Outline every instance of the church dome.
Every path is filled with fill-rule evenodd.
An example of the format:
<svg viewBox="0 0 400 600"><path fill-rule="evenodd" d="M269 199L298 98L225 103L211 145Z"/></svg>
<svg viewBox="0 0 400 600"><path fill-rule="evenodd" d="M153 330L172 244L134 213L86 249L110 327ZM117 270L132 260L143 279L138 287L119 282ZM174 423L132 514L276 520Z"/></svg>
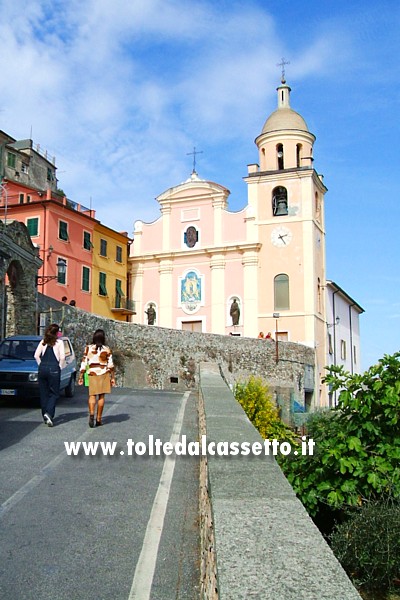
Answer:
<svg viewBox="0 0 400 600"><path fill-rule="evenodd" d="M268 118L263 126L262 133L269 133L281 130L292 130L309 131L306 123L302 116L291 108L277 108Z"/></svg>
<svg viewBox="0 0 400 600"><path fill-rule="evenodd" d="M282 79L282 83L277 89L278 108L267 119L263 127L261 135L283 130L295 130L309 133L309 131L306 123L302 116L291 108L290 103L290 96L291 88L286 83L284 79Z"/></svg>

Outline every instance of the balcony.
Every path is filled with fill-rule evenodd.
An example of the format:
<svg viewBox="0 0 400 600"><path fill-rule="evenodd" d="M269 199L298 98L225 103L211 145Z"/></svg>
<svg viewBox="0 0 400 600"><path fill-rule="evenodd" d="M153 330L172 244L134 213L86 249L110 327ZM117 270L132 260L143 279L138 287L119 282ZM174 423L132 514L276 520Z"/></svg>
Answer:
<svg viewBox="0 0 400 600"><path fill-rule="evenodd" d="M134 301L118 295L112 299L112 306L111 310L113 313L117 313L125 315L136 315L135 305Z"/></svg>

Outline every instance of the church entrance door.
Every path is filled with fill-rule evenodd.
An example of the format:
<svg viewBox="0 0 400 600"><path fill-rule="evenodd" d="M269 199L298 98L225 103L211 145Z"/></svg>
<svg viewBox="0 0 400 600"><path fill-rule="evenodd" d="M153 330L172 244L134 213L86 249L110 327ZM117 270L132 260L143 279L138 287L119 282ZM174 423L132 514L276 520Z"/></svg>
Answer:
<svg viewBox="0 0 400 600"><path fill-rule="evenodd" d="M185 321L187 322L182 322L182 330L190 331L195 332L202 332L202 321Z"/></svg>

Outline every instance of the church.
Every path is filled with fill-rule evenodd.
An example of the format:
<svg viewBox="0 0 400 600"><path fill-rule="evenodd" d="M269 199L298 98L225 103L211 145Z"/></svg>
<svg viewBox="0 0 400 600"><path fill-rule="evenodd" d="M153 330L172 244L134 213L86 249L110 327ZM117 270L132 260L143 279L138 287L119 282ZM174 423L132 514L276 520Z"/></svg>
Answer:
<svg viewBox="0 0 400 600"><path fill-rule="evenodd" d="M195 169L186 181L167 190L157 197L162 215L152 223L135 222L129 262L132 297L137 305L133 322L191 331L258 338L261 331L279 342L291 341L315 348L315 372L313 381L306 390L306 407L333 404L321 381L327 364L341 364L353 372L358 372L360 351L359 316L364 310L341 287L326 278L324 197L327 191L322 176L313 168L315 136L309 130L303 117L291 108L291 90L283 76L277 91L277 108L267 119L255 141L258 151L258 163L249 165L245 181L248 187L247 205L240 211L230 212L228 205L229 190L220 184L200 178Z"/></svg>

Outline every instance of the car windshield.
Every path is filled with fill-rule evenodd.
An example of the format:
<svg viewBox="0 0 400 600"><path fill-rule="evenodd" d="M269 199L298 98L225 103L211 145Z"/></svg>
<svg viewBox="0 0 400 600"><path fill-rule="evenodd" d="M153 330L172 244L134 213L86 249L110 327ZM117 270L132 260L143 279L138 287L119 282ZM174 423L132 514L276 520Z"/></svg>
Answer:
<svg viewBox="0 0 400 600"><path fill-rule="evenodd" d="M0 358L11 358L23 360L30 360L34 358L34 353L39 342L32 340L4 340L0 345Z"/></svg>

